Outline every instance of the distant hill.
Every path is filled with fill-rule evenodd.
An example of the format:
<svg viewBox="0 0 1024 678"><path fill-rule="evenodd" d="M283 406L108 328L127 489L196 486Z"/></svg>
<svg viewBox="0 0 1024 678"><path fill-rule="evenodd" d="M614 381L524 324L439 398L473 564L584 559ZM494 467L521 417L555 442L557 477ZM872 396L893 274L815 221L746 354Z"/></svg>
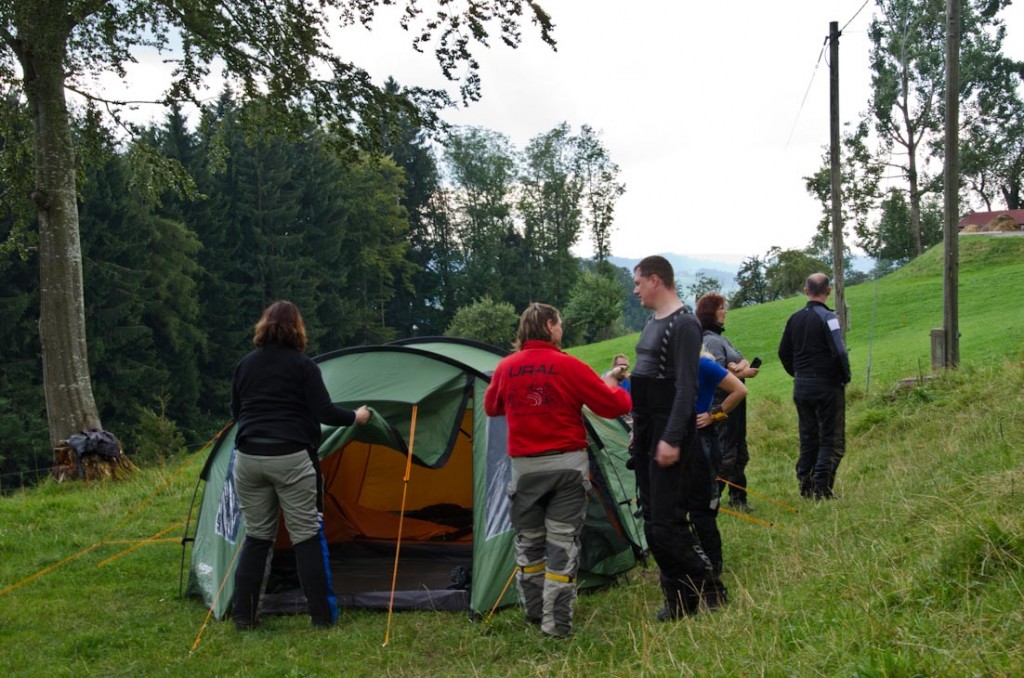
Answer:
<svg viewBox="0 0 1024 678"><path fill-rule="evenodd" d="M943 325L943 247L934 247L896 272L846 289L846 300L850 308L850 327L847 338L855 385L863 388L869 383L891 383L901 378L930 372L930 331ZM995 238L984 235L961 236L959 242L959 321L961 360L964 364L1003 360L1010 346L1020 359L1024 319L1016 290L1024 286L1024 238ZM792 382L779 365L776 353L781 332L789 315L804 304L804 297L797 295L788 299L732 310L727 317L727 334L735 346L748 357L760 356L766 364L756 382L758 392L787 397ZM636 334L581 347L573 347L568 351L597 368L606 365L616 353L634 353Z"/></svg>
<svg viewBox="0 0 1024 678"><path fill-rule="evenodd" d="M694 257L668 252L660 252L672 265L675 272L676 278L684 290L695 281L698 273L717 279L722 285L722 291L727 295L736 289L735 275L739 267L739 262L732 263L719 259L713 259L711 254L706 257ZM608 259L613 265L624 268L630 271L639 263L640 258L629 258L612 256Z"/></svg>
<svg viewBox="0 0 1024 678"><path fill-rule="evenodd" d="M717 279L722 285L722 292L728 296L738 287L735 278L741 261L747 257L726 257L719 255L706 255L690 256L667 252L658 252L672 264L677 280L684 290L692 284L699 273ZM852 258L852 267L855 271L870 272L874 267L874 260L869 256L857 255ZM614 265L631 271L641 259L611 256L608 260ZM738 261L726 261L730 258L734 258ZM692 300L685 300L692 303Z"/></svg>

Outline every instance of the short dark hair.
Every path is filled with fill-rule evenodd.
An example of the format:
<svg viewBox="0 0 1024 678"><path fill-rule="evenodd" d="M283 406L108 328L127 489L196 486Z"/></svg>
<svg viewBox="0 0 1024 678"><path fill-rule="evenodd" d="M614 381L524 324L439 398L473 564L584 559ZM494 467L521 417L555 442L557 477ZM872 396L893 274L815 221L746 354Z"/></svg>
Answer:
<svg viewBox="0 0 1024 678"><path fill-rule="evenodd" d="M704 329L708 329L709 327L717 322L716 315L717 311L725 306L726 300L724 296L715 292L710 292L699 298L696 305L695 314Z"/></svg>
<svg viewBox="0 0 1024 678"><path fill-rule="evenodd" d="M533 302L522 312L518 327L515 348L520 350L527 341L536 340L551 342L552 338L548 325L548 321L558 323L560 316L558 309L553 306L537 302Z"/></svg>
<svg viewBox="0 0 1024 678"><path fill-rule="evenodd" d="M275 302L265 309L255 327L253 342L254 346L261 348L272 343L278 343L304 352L307 345L307 334L302 316L298 308L291 301L281 300Z"/></svg>
<svg viewBox="0 0 1024 678"><path fill-rule="evenodd" d="M831 285L829 277L823 273L818 272L810 274L805 283L805 287L808 293L812 296L820 296L827 294Z"/></svg>
<svg viewBox="0 0 1024 678"><path fill-rule="evenodd" d="M634 268L634 272L638 272L641 276L650 278L653 275L657 275L665 285L671 289L675 290L674 279L674 272L671 263L665 258L659 255L654 255L643 258Z"/></svg>

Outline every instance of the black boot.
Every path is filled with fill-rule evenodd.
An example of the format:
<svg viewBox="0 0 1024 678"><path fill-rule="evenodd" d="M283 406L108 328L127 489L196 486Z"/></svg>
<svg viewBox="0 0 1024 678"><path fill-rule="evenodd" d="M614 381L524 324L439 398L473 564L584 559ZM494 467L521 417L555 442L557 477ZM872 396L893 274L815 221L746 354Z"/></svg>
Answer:
<svg viewBox="0 0 1024 678"><path fill-rule="evenodd" d="M812 495L815 500L827 500L835 498L831 488L826 484L814 484L812 491Z"/></svg>
<svg viewBox="0 0 1024 678"><path fill-rule="evenodd" d="M238 630L249 630L259 625L258 614L259 602L266 570L268 556L273 542L246 536L234 576L234 599L232 616Z"/></svg>
<svg viewBox="0 0 1024 678"><path fill-rule="evenodd" d="M797 479L799 480L800 495L804 498L813 498L813 488L811 480L809 476L801 476Z"/></svg>
<svg viewBox="0 0 1024 678"><path fill-rule="evenodd" d="M728 601L728 593L726 588L716 573L715 577L706 581L701 588L701 598L707 610L712 610L724 606Z"/></svg>
<svg viewBox="0 0 1024 678"><path fill-rule="evenodd" d="M300 582L307 601L308 609L314 626L325 627L333 626L337 621L339 613L327 566L327 555L319 534L294 546L297 566Z"/></svg>
<svg viewBox="0 0 1024 678"><path fill-rule="evenodd" d="M701 597L699 591L690 578L680 580L670 579L663 576L661 580L662 589L665 596L665 602L663 607L656 615L657 621L662 622L674 621L690 615L696 614L699 610Z"/></svg>

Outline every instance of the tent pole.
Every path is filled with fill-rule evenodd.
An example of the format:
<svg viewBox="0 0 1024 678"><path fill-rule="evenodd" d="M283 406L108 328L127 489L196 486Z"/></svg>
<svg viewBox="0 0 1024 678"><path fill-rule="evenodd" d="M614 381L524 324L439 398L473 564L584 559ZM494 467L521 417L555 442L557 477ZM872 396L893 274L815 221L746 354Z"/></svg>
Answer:
<svg viewBox="0 0 1024 678"><path fill-rule="evenodd" d="M516 575L520 570L519 566L515 566L503 589L492 607L487 617L484 622L485 626L489 623L502 599L503 599L511 584Z"/></svg>
<svg viewBox="0 0 1024 678"><path fill-rule="evenodd" d="M220 584L207 613L190 650L190 655L196 651L200 643L202 637L207 627L226 584L229 577L232 574L244 542L244 538L238 540L238 545L236 549L231 562Z"/></svg>
<svg viewBox="0 0 1024 678"><path fill-rule="evenodd" d="M405 510L408 485L410 478L418 409L418 405L413 404L412 410L407 461L403 482L403 490L399 521L399 526L396 544L395 558L389 604L386 631L383 647L387 647L389 643L397 576Z"/></svg>

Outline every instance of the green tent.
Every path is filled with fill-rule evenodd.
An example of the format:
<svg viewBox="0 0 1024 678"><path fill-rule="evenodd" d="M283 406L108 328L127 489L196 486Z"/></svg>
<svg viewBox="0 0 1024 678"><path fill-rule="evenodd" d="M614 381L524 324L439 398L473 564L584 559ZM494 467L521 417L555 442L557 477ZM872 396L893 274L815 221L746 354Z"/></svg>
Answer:
<svg viewBox="0 0 1024 678"><path fill-rule="evenodd" d="M315 357L332 399L348 408L368 404L374 415L365 426L324 428L319 454L324 482L324 527L330 551L333 584L341 607L465 610L486 614L498 601L503 606L517 602L514 585L501 595L514 569L513 532L508 516L507 486L510 474L504 417L488 418L482 400L492 372L505 352L485 344L450 338L418 338L389 344L345 349ZM645 550L642 527L635 515L635 480L625 466L629 429L622 420L606 420L586 411L593 488L582 543L580 587L600 586L634 566ZM230 610L234 564L245 530L230 481L235 428L229 426L213 444L199 480L205 481L196 520L186 532L194 528L187 592L202 599L220 619ZM282 520L262 608L265 613L305 611L304 601L298 586L290 543Z"/></svg>

